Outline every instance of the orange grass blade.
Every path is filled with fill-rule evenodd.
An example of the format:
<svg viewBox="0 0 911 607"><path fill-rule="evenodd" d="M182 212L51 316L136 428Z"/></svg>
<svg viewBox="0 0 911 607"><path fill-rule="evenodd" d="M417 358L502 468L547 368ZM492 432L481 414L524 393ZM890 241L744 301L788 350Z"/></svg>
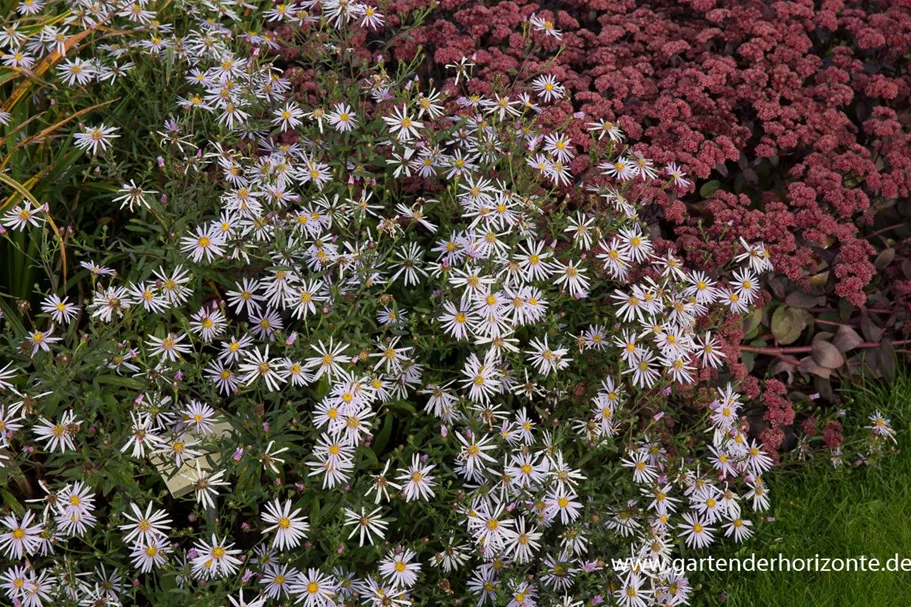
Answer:
<svg viewBox="0 0 911 607"><path fill-rule="evenodd" d="M21 83L13 92L3 105L3 110L8 112L17 104L19 100L25 96L32 84L32 80L30 79ZM36 76L41 76L64 56L56 50L42 60L33 71ZM95 31L94 29L87 29L67 39L64 49L69 50L87 36Z"/></svg>

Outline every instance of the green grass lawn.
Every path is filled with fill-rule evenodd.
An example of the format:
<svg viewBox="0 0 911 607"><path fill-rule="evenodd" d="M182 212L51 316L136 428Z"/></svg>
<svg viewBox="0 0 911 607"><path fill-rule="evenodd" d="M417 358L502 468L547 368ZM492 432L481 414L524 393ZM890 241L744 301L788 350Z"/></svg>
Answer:
<svg viewBox="0 0 911 607"><path fill-rule="evenodd" d="M772 492L774 523L763 525L752 542L737 552L739 556L775 557L780 553L788 557L812 557L817 554L829 557L876 557L883 563L897 553L900 558L911 559L911 433L909 427L911 408L911 378L906 373L890 385L857 390L850 393L849 419L858 425L875 409L880 409L898 431L896 452L876 466L856 468L846 458L846 466L836 470L820 461L810 470L783 470L768 477ZM746 607L814 607L818 606L893 607L911 604L908 591L911 573L844 572L840 573L767 572L732 574L692 574L693 583L703 585L694 604L703 606Z"/></svg>

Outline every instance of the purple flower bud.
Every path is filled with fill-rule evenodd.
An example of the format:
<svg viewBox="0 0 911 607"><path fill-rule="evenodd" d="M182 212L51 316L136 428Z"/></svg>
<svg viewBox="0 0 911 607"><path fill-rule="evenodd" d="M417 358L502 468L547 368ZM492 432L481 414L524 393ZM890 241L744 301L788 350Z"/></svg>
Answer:
<svg viewBox="0 0 911 607"><path fill-rule="evenodd" d="M243 455L243 447L238 447L234 453L232 457L233 457L234 461L240 461Z"/></svg>
<svg viewBox="0 0 911 607"><path fill-rule="evenodd" d="M165 162L162 156L158 156L156 159L159 168L164 168L165 164Z"/></svg>

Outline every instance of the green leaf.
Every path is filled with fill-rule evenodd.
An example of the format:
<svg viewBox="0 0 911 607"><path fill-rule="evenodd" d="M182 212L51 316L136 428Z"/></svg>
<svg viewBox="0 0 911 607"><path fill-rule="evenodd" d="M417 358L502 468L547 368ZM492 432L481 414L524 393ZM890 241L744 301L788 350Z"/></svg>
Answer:
<svg viewBox="0 0 911 607"><path fill-rule="evenodd" d="M387 406L394 409L398 409L402 410L407 411L413 414L416 413L416 410L412 404L406 401L402 400L395 400L387 403Z"/></svg>
<svg viewBox="0 0 911 607"><path fill-rule="evenodd" d="M756 309L744 318L744 339L751 339L757 335L763 318L763 314L761 309Z"/></svg>
<svg viewBox="0 0 911 607"><path fill-rule="evenodd" d="M712 180L702 185L699 191L700 195L704 198L710 198L720 187L722 183L718 180Z"/></svg>
<svg viewBox="0 0 911 607"><path fill-rule="evenodd" d="M755 365L756 354L752 352L741 352L741 359L743 363L747 368L748 372L752 372Z"/></svg>
<svg viewBox="0 0 911 607"><path fill-rule="evenodd" d="M318 525L320 514L320 502L318 496L314 496L314 497L310 504L309 511L309 516L311 527L315 527Z"/></svg>
<svg viewBox="0 0 911 607"><path fill-rule="evenodd" d="M323 375L316 386L315 391L316 400L320 400L328 394L329 390L329 386L328 377L325 375Z"/></svg>
<svg viewBox="0 0 911 607"><path fill-rule="evenodd" d="M132 378L122 377L114 375L106 375L106 376L95 377L95 381L101 384L105 384L128 388L137 390L141 390L146 386L140 381Z"/></svg>
<svg viewBox="0 0 911 607"><path fill-rule="evenodd" d="M15 333L17 338L24 339L26 333L26 329L18 315L13 308L4 300L0 298L0 310L3 314L3 316Z"/></svg>
<svg viewBox="0 0 911 607"><path fill-rule="evenodd" d="M782 345L786 345L792 343L798 339L807 325L809 314L802 310L798 310L787 306L780 306L775 311L772 316L770 328L778 343Z"/></svg>
<svg viewBox="0 0 911 607"><path fill-rule="evenodd" d="M140 221L134 219L125 225L125 229L132 232L143 233L147 234L151 233L147 226L143 225Z"/></svg>
<svg viewBox="0 0 911 607"><path fill-rule="evenodd" d="M4 489L0 489L0 495L2 495L4 503L12 509L18 516L22 516L24 513L24 508L20 502L8 491Z"/></svg>
<svg viewBox="0 0 911 607"><path fill-rule="evenodd" d="M385 416L382 428L371 445L372 449L378 456L382 453L390 438L393 425L393 415L390 414Z"/></svg>
<svg viewBox="0 0 911 607"><path fill-rule="evenodd" d="M0 85L15 79L20 75L18 71L5 69L0 69Z"/></svg>

